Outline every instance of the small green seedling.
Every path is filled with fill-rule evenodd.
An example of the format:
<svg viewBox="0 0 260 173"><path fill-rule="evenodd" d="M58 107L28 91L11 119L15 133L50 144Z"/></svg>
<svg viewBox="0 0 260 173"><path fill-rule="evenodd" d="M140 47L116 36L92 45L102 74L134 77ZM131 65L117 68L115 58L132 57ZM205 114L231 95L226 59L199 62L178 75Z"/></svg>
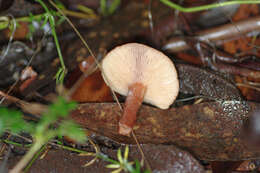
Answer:
<svg viewBox="0 0 260 173"><path fill-rule="evenodd" d="M124 157L122 156L121 149L118 149L117 154L117 161L109 158L107 156L101 155L100 154L100 158L101 158L106 161L111 163L106 166L107 168L116 169L111 173L120 173L121 171L133 173L142 173L141 167L140 163L137 159L135 162L128 161L129 147L127 146L126 145L124 153ZM143 172L144 173L149 173L149 171L147 170Z"/></svg>
<svg viewBox="0 0 260 173"><path fill-rule="evenodd" d="M57 136L67 136L76 141L80 143L86 141L86 135L84 131L76 124L70 120L66 119L66 115L67 116L71 110L75 109L77 104L74 102L68 102L60 96L55 103L49 106L48 111L43 114L41 120L37 123L29 123L22 119L22 112L10 110L6 108L0 108L0 134L7 130L12 133L16 134L22 132L26 132L31 134L33 138L33 144L29 150L26 154L11 171L11 173L17 172L21 172L22 170L27 164L39 149L46 144L50 140ZM58 126L55 129L54 126Z"/></svg>

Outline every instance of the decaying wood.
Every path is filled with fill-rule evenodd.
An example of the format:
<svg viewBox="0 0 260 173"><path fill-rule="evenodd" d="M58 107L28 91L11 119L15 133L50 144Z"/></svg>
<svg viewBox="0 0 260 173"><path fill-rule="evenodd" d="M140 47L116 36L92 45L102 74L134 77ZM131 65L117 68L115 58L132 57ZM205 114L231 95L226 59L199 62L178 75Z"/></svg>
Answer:
<svg viewBox="0 0 260 173"><path fill-rule="evenodd" d="M184 151L172 145L157 145L145 144L141 146L145 154L146 158L149 162L154 173L161 172L177 172L196 173L205 173L204 169L196 159L186 151ZM133 159L137 159L140 161L142 158L139 150L137 146L131 146L130 148L129 157Z"/></svg>
<svg viewBox="0 0 260 173"><path fill-rule="evenodd" d="M148 106L143 105L140 111L134 131L138 139L142 143L165 144L174 144L186 149L192 153L198 158L204 160L218 160L222 161L229 160L237 160L250 159L260 157L260 150L257 150L250 147L243 138L242 132L244 121L251 115L253 111L260 108L260 104L235 101L224 101L222 102L212 102L199 104L189 105L178 108L172 108L168 110L162 110ZM110 138L121 143L135 144L134 138L118 135L118 122L122 113L119 107L114 103L94 103L90 104L81 104L70 116L84 127L92 131Z"/></svg>
<svg viewBox="0 0 260 173"><path fill-rule="evenodd" d="M205 96L216 100L242 100L241 95L239 91L235 85L221 76L218 75L212 71L186 64L176 64L180 86L180 92L188 94L199 95Z"/></svg>

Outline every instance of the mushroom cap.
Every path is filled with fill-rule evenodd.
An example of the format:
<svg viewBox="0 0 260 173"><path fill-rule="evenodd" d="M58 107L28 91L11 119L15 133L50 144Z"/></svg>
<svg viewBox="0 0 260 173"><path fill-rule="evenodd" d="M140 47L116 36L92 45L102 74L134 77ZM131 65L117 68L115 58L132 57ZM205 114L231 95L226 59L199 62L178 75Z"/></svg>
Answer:
<svg viewBox="0 0 260 173"><path fill-rule="evenodd" d="M142 44L134 43L129 43L117 47L110 51L102 61L102 74L105 81L107 85L111 87L112 90L126 96L128 93L129 86L134 83L142 83L146 88L146 92L144 96L144 101L158 107L162 109L167 109L173 103L177 96L179 91L179 84L175 67L172 61L165 55L161 52L155 49Z"/></svg>

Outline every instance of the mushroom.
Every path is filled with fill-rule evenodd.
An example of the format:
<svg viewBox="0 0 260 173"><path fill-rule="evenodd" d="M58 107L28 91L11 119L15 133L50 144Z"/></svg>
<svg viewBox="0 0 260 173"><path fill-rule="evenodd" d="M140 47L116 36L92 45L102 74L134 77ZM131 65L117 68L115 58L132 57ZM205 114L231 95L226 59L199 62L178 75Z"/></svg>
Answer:
<svg viewBox="0 0 260 173"><path fill-rule="evenodd" d="M129 43L117 47L110 51L102 61L102 74L106 83L111 89L120 94L127 96L124 109L123 114L119 122L119 134L129 136L135 123L137 112L143 101L162 109L168 109L177 97L179 89L179 84L175 67L172 61L165 55L161 52L155 49L139 43Z"/></svg>

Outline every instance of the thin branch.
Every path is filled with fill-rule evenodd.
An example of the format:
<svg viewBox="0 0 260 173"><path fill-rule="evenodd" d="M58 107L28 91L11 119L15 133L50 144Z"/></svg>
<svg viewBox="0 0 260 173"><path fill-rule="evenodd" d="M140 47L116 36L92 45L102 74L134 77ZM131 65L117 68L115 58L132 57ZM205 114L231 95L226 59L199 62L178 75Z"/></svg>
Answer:
<svg viewBox="0 0 260 173"><path fill-rule="evenodd" d="M241 37L245 34L247 34L251 33L256 34L255 30L256 31L259 31L260 27L259 22L260 24L260 18L258 15L257 17L253 17L248 19L232 23L205 30L194 33L194 37L200 41L203 41L208 42L208 41L212 42L217 45L221 44L226 41ZM177 52L184 51L190 48L185 40L185 37L174 37L168 41L163 47L162 49L172 53Z"/></svg>

